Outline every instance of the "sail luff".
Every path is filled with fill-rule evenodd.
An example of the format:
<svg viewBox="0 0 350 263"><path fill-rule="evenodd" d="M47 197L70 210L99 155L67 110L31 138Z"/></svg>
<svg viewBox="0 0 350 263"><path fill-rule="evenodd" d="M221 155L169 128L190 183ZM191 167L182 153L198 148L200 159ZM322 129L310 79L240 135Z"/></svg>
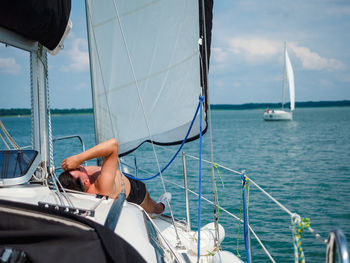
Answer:
<svg viewBox="0 0 350 263"><path fill-rule="evenodd" d="M86 23L87 29L87 36L89 52L89 60L90 72L95 71L95 63L91 61L95 58L92 55L93 50L92 45L90 42L91 41L93 32L92 33L92 28L90 16L89 4L88 1L90 0L85 0ZM92 102L94 114L95 141L97 145L99 143L98 139L98 135L99 129L97 129L98 125L98 121L95 117L97 115L96 110L96 97L95 91L92 87L96 85L96 81L95 76L94 74L90 74L91 89L92 95Z"/></svg>
<svg viewBox="0 0 350 263"><path fill-rule="evenodd" d="M294 78L294 74L290 59L288 53L286 49L285 53L286 63L286 74L289 88L290 102L290 108L293 112L295 105L295 95Z"/></svg>
<svg viewBox="0 0 350 263"><path fill-rule="evenodd" d="M284 106L286 102L286 87L287 89L286 84L287 75L286 66L286 43L284 43L284 61L283 74L282 91L282 111L284 108Z"/></svg>

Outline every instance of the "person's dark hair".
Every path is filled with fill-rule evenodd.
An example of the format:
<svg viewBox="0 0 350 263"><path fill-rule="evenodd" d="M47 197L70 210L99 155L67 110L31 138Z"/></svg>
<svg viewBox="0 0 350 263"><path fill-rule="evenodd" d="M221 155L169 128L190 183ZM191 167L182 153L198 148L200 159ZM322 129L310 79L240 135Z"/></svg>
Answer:
<svg viewBox="0 0 350 263"><path fill-rule="evenodd" d="M59 180L63 187L68 189L85 192L85 188L80 178L76 178L76 179L68 172L70 171L63 171L59 176Z"/></svg>

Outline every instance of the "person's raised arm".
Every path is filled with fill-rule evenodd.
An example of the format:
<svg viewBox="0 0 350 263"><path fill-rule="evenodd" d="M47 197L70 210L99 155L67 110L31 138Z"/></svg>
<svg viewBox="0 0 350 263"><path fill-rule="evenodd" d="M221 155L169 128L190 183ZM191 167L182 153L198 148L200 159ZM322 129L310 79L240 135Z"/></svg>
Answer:
<svg viewBox="0 0 350 263"><path fill-rule="evenodd" d="M61 167L65 170L70 170L78 168L80 164L88 160L100 157L104 157L103 163L100 176L96 179L95 186L101 194L110 195L115 191L115 184L114 182L116 174L118 163L118 143L116 139L110 139L95 146L79 154L71 156L62 161Z"/></svg>

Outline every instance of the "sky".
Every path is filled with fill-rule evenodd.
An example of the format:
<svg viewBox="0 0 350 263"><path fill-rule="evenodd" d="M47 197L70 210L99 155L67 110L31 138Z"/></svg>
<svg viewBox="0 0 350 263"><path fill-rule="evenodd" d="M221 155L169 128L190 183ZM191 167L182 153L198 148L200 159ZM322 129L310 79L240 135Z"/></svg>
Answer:
<svg viewBox="0 0 350 263"><path fill-rule="evenodd" d="M282 95L284 42L286 42L295 77L296 101L350 100L350 0L344 0L263 0L217 0L214 2L212 39L209 83L211 104L234 104L272 102L281 102ZM89 65L84 0L72 0L71 19L74 27L65 42L63 50L56 56L49 56L49 70L50 104L51 108L92 108L90 85ZM29 55L25 52L0 44L0 108L30 108L30 92L29 88L30 78Z"/></svg>

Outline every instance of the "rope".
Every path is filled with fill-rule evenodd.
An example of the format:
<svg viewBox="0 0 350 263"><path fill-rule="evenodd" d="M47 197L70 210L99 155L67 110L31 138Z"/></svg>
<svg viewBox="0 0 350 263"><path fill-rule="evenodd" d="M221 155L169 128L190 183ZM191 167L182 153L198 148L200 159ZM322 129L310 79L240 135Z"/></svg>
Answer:
<svg viewBox="0 0 350 263"><path fill-rule="evenodd" d="M223 189L224 187L224 183L219 171L219 166L216 162L213 166L217 171L218 174L222 184Z"/></svg>
<svg viewBox="0 0 350 263"><path fill-rule="evenodd" d="M141 95L138 82L133 64L129 50L121 21L119 14L117 5L115 0L113 2L116 15L116 16L122 37L128 59L132 73L134 79L138 97L142 110L149 135L150 140L153 142L151 130L150 128L148 119L146 115L145 109ZM163 176L160 168L158 156L155 150L155 147L153 143L152 143L152 147L156 161L161 180L163 188L164 194L166 191L166 189ZM180 238L179 237L175 223L175 221L170 203L167 200L167 205L168 205L172 221L176 234L177 242L177 246L180 246L181 242Z"/></svg>
<svg viewBox="0 0 350 263"><path fill-rule="evenodd" d="M293 238L294 253L295 259L295 263L305 263L305 259L301 243L301 235L305 227L309 228L310 219L308 217L306 220L303 218L299 218L301 217L297 214L293 214L291 217L292 228Z"/></svg>
<svg viewBox="0 0 350 263"><path fill-rule="evenodd" d="M249 241L250 241L248 229L249 228L251 229L248 223L248 218L249 218L248 214L249 208L249 193L250 185L246 175L245 172L241 172L242 186L241 202L240 207L240 214L237 237L237 247L236 249L238 257L242 257L239 253L239 236L241 228L242 216L242 211L243 209L243 214L244 234L244 238L246 254L246 259L248 263L251 262L250 252L250 246ZM247 193L247 198L246 196Z"/></svg>
<svg viewBox="0 0 350 263"><path fill-rule="evenodd" d="M215 193L215 198L218 208L220 207L219 199L218 197L218 193L216 181L215 179L214 181ZM213 168L215 168L219 177L220 178L223 189L224 189L224 183L220 174L217 163L216 162L213 166ZM220 209L217 209L217 221L219 224L219 213ZM219 226L215 224L215 227ZM215 175L215 173L214 176L214 177L216 180Z"/></svg>
<svg viewBox="0 0 350 263"><path fill-rule="evenodd" d="M8 141L12 146L15 149L20 149L20 148L15 141L8 132L5 127L1 120L0 121L0 127L6 137ZM10 149L8 145L2 136L1 137L3 141L7 147L9 149Z"/></svg>
<svg viewBox="0 0 350 263"><path fill-rule="evenodd" d="M262 242L253 229L249 224L248 226L251 232L262 248L271 261L271 262L275 263L275 261L272 257L271 255ZM242 222L242 220L235 215L230 212L224 208L219 206L218 207L218 208L230 216L236 219L237 220ZM182 189L185 189L185 187L169 180L167 180L165 179L166 182L173 185L178 187ZM214 203L206 198L202 196L201 199L212 205L214 205ZM198 197L199 195L195 192L192 190L188 188L187 190L194 195ZM151 173L145 170L144 171L144 172L149 173Z"/></svg>
<svg viewBox="0 0 350 263"><path fill-rule="evenodd" d="M200 100L198 104L197 108L191 123L186 135L181 145L177 151L168 163L169 164L165 165L161 171L154 175L150 177L146 178L137 178L130 175L125 175L129 178L136 180L143 181L150 180L158 176L166 170L175 159L183 147L188 137L193 126L195 120L197 116L198 112L201 107L203 99L203 97L200 97L199 100Z"/></svg>
<svg viewBox="0 0 350 263"><path fill-rule="evenodd" d="M1 134L0 132L0 136L7 149L10 149L10 147L7 143L5 139Z"/></svg>
<svg viewBox="0 0 350 263"><path fill-rule="evenodd" d="M307 230L315 236L315 238L323 241L323 243L327 243L327 240L322 240L319 234L315 233L315 232L310 226L310 222L311 222L310 218L301 218L299 214L294 213L291 217L292 230L293 238L293 242L295 258L295 262L305 263L305 259L304 254L302 247L301 236L305 228Z"/></svg>
<svg viewBox="0 0 350 263"><path fill-rule="evenodd" d="M241 175L242 183L243 206L244 230L244 236L246 255L246 259L247 263L251 263L250 246L250 240L248 227L248 223L249 217L248 218L249 205L249 181L247 181L247 178L245 173L244 171ZM246 198L246 194L247 192L247 196ZM248 186L246 189L247 184Z"/></svg>
<svg viewBox="0 0 350 263"><path fill-rule="evenodd" d="M209 83L208 79L209 67L209 59L207 47L207 37L206 20L205 5L205 1L203 0L201 1L202 9L203 35L202 37L204 41L204 51L205 67L203 71L203 60L200 52L200 58L202 70L202 78L203 84L207 84L207 89L209 92ZM213 147L212 124L211 118L210 95L207 91L206 98L207 102L208 122L209 133L210 143L210 151L212 171L213 191L215 191L216 184L215 183L215 177L213 165L214 164ZM215 245L218 245L219 236L218 225L218 219L217 210L218 202L215 193L213 193L214 205L214 212L215 234Z"/></svg>
<svg viewBox="0 0 350 263"><path fill-rule="evenodd" d="M202 102L204 99L205 98L201 96L199 97L200 103L199 101L200 109L200 128L199 135L200 133L199 146L199 188L198 193L199 191L198 204L198 231L197 229L198 235L198 239L197 258L197 262L199 262L200 256L200 244L201 216L201 178L202 180L201 170L202 148Z"/></svg>

